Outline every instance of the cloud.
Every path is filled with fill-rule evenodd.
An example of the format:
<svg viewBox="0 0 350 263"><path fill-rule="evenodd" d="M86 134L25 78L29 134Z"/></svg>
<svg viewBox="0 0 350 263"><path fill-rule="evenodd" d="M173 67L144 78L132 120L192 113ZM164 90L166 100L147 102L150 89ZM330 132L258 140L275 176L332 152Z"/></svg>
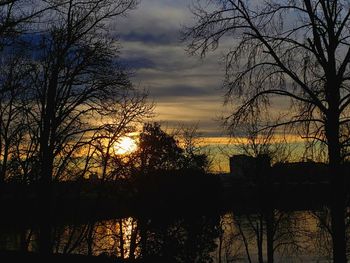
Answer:
<svg viewBox="0 0 350 263"><path fill-rule="evenodd" d="M152 60L145 57L122 57L119 61L121 64L128 68L130 68L134 70L140 70L138 69L148 68L148 69L157 67L156 66L156 62L152 61Z"/></svg>
<svg viewBox="0 0 350 263"><path fill-rule="evenodd" d="M191 125L198 123L200 131L207 136L218 136L222 134L222 129L216 120L222 113L223 92L221 89L224 72L218 63L221 57L220 50L207 56L205 60L188 55L185 50L186 44L179 41L182 25L191 25L192 15L188 8L189 1L182 0L178 1L168 0L143 0L137 9L131 12L127 18L115 22L115 29L122 47L121 54L122 63L135 70L133 81L148 89L150 94L150 99L156 103L156 120L166 123L171 126L176 126L180 123Z"/></svg>
<svg viewBox="0 0 350 263"><path fill-rule="evenodd" d="M157 33L142 32L132 31L127 33L121 34L119 35L120 40L128 42L142 42L143 44L152 45L158 45L156 44L165 45L169 45L180 41L177 34L173 34L169 32L155 32Z"/></svg>
<svg viewBox="0 0 350 263"><path fill-rule="evenodd" d="M177 97L187 97L198 98L198 101L201 97L206 96L217 96L217 92L214 88L210 87L209 88L205 87L198 87L187 85L175 85L163 88L152 89L151 94L153 97L162 99L163 98L174 99Z"/></svg>
<svg viewBox="0 0 350 263"><path fill-rule="evenodd" d="M179 41L180 32L182 25L187 24L191 17L191 13L186 6L186 1L147 0L142 0L137 9L130 12L126 19L120 19L116 20L112 27L119 36L121 40L128 41L140 41L146 44L152 45L153 44L160 44L164 45L178 43Z"/></svg>

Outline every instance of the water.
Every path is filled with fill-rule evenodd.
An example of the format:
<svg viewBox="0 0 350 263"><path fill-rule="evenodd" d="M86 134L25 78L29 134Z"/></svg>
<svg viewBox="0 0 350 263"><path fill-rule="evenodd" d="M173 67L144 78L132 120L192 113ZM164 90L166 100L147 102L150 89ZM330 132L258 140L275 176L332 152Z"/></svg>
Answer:
<svg viewBox="0 0 350 263"><path fill-rule="evenodd" d="M272 251L275 262L330 262L332 251L329 230L329 212L326 208L319 211L293 211L289 212L274 210L262 213L242 213L228 212L221 215L201 216L193 216L170 218L165 215L154 218L141 218L131 217L76 224L64 224L53 227L54 239L53 249L54 253L95 255L103 254L125 259L144 258L164 258L163 262L213 262L217 263L240 262L267 262L268 247ZM0 249L36 251L38 232L36 228L1 228L0 233Z"/></svg>

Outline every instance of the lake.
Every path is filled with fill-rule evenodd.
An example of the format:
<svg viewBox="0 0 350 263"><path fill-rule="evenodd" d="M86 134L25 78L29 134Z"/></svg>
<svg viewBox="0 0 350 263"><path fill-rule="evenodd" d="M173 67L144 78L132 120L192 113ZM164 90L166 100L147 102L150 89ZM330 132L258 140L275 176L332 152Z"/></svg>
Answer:
<svg viewBox="0 0 350 263"><path fill-rule="evenodd" d="M316 211L307 210L301 211L284 211L273 209L266 211L252 213L235 211L227 211L223 214L199 216L187 216L181 217L162 215L153 218L139 217L116 218L82 223L59 224L52 227L54 235L53 249L54 253L93 255L106 255L124 259L135 259L139 258L156 259L162 258L162 262L213 262L217 263L240 262L272 262L272 257L275 262L331 262L332 247L329 229L329 210L325 207ZM35 227L6 227L2 226L0 232L0 250L36 251L38 231Z"/></svg>

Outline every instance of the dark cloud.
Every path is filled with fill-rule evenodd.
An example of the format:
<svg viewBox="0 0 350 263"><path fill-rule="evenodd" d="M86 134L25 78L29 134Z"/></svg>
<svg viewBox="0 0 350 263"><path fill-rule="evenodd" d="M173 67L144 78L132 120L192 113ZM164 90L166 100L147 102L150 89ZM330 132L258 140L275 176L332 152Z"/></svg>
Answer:
<svg viewBox="0 0 350 263"><path fill-rule="evenodd" d="M120 34L119 38L123 41L134 42L142 42L143 44L152 45L169 45L179 43L179 36L178 32L171 31L165 32L164 31L149 33L151 32L142 32L132 31L128 33Z"/></svg>
<svg viewBox="0 0 350 263"><path fill-rule="evenodd" d="M142 69L145 68L155 68L157 63L145 57L123 57L119 59L120 63L128 68L130 68L136 70Z"/></svg>
<svg viewBox="0 0 350 263"><path fill-rule="evenodd" d="M163 98L167 98L186 97L196 97L209 96L213 95L213 96L217 95L217 91L213 88L209 87L198 87L187 85L173 85L175 86L166 87L162 88L150 89L150 93L153 97L162 99Z"/></svg>

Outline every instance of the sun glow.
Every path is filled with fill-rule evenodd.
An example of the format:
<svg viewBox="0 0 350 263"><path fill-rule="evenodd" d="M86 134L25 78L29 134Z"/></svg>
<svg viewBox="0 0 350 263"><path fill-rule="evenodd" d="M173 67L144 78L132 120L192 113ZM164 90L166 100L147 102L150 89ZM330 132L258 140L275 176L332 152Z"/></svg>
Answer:
<svg viewBox="0 0 350 263"><path fill-rule="evenodd" d="M135 140L129 137L123 137L118 140L119 141L115 144L114 149L115 153L119 155L122 155L129 154L137 150L137 144Z"/></svg>

